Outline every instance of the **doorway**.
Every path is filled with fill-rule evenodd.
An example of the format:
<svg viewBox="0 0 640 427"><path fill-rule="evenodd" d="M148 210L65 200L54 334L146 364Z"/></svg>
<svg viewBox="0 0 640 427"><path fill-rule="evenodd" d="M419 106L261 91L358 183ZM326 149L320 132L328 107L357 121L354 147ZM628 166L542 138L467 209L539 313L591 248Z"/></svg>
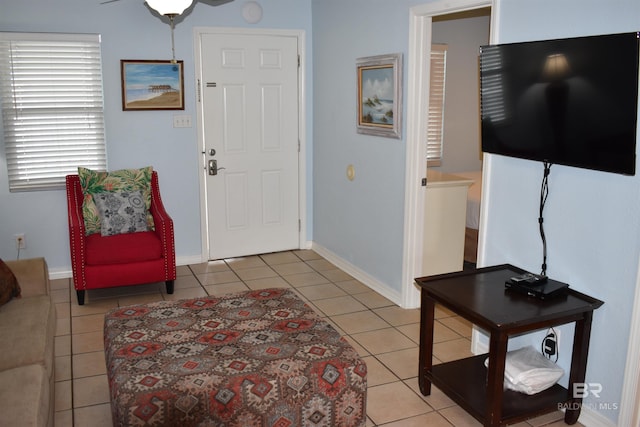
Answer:
<svg viewBox="0 0 640 427"><path fill-rule="evenodd" d="M426 134L426 119L428 110L429 88L429 69L432 39L432 23L433 17L478 9L491 8L490 43L497 39L496 29L494 23L497 13L495 0L439 0L435 2L413 7L410 11L409 45L408 64L407 141L405 187L405 220L403 258L403 287L401 303L403 307L419 307L419 292L414 284L414 278L419 276L423 255L423 248L425 187L421 185L422 178L426 176L426 147L421 136Z"/></svg>
<svg viewBox="0 0 640 427"><path fill-rule="evenodd" d="M304 172L300 133L302 117L300 109L301 43L299 35L291 31L203 29L196 31L196 77L198 81L198 132L200 152L203 253L208 260L245 256L300 248L302 239L301 194L304 190L300 178Z"/></svg>

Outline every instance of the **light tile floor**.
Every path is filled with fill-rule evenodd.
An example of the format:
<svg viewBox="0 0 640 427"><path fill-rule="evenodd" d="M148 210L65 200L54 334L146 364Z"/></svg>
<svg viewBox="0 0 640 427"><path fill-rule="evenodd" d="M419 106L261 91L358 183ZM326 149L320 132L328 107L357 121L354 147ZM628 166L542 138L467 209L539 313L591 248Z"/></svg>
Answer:
<svg viewBox="0 0 640 427"><path fill-rule="evenodd" d="M313 251L301 250L230 259L179 267L174 295L166 295L163 283L103 290L87 291L85 306L79 306L70 279L52 280L52 294L57 310L57 328L55 342L55 427L99 427L112 425L103 344L104 313L113 307L162 300L173 300L272 287L292 287L348 339L364 359L368 368L368 395L367 406L368 426L481 426L478 422L433 386L431 396L423 397L418 390L417 371L419 332L419 310L401 308L339 269ZM437 308L433 363L452 360L470 355L471 324L442 308ZM561 413L557 412L521 423L517 427L564 426Z"/></svg>

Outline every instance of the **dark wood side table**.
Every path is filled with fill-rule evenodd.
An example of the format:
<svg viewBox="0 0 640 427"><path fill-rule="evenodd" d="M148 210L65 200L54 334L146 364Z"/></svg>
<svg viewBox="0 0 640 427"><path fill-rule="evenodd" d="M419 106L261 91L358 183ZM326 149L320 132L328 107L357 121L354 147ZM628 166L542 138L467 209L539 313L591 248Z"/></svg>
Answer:
<svg viewBox="0 0 640 427"><path fill-rule="evenodd" d="M522 269L506 264L467 271L417 278L416 283L421 287L421 315L419 361L419 384L422 395L430 395L432 383L473 416L486 426L499 426L513 423L556 410L560 407L566 408L565 423L573 424L578 420L582 399L572 396L573 383L584 383L593 311L602 305L601 301L571 289L564 295L545 301L506 290L504 284L506 279L524 273ZM568 389L556 384L550 388L534 395L530 395L502 389L508 337L575 321L574 338ZM432 364L434 324L434 309L436 302L468 320L490 334L489 355L489 368L484 367L486 354L436 365Z"/></svg>

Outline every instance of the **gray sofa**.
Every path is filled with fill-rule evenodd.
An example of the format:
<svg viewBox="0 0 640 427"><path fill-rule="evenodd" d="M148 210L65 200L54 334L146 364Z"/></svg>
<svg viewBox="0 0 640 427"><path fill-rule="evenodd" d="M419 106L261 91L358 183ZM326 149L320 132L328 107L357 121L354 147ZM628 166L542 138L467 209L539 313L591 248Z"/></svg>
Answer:
<svg viewBox="0 0 640 427"><path fill-rule="evenodd" d="M0 307L0 426L54 426L54 339L56 324L55 307L50 298L50 286L47 265L43 258L15 261L5 261L16 277L22 293L22 298L14 298Z"/></svg>

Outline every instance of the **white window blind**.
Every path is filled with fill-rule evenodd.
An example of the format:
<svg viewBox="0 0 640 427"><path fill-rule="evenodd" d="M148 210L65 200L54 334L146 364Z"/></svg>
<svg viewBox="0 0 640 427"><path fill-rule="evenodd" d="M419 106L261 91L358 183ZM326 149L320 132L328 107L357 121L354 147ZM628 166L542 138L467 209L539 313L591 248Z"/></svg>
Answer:
<svg viewBox="0 0 640 427"><path fill-rule="evenodd" d="M446 75L446 65L447 45L443 44L434 44L431 46L430 69L430 79L429 102L427 128L427 166L438 166L441 164L443 151L443 139L445 91Z"/></svg>
<svg viewBox="0 0 640 427"><path fill-rule="evenodd" d="M104 131L100 35L77 35L30 33L0 33L0 98L2 113L3 135L10 191L38 190L64 187L65 175L76 173L79 166L106 171L106 156Z"/></svg>

